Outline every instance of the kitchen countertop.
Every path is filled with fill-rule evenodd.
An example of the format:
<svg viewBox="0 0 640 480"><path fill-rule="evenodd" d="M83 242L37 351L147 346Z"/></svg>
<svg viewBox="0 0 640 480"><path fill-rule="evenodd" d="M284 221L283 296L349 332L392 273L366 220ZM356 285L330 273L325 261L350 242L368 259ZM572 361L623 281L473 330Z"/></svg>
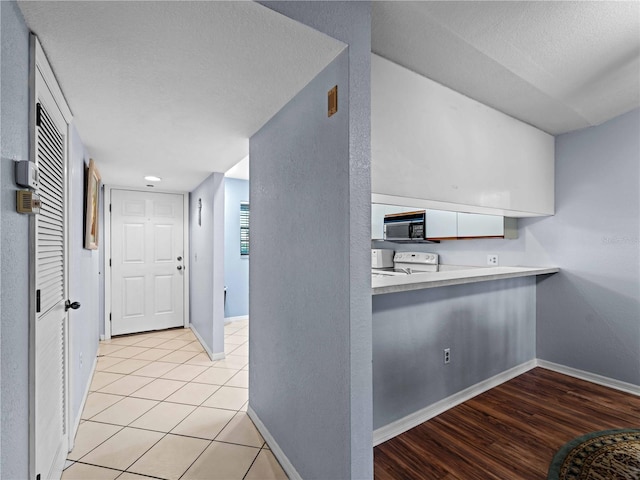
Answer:
<svg viewBox="0 0 640 480"><path fill-rule="evenodd" d="M505 266L491 267L468 267L443 265L442 271L413 273L409 275L381 276L372 276L372 294L375 295L439 287L519 277L559 273L559 267L509 267Z"/></svg>

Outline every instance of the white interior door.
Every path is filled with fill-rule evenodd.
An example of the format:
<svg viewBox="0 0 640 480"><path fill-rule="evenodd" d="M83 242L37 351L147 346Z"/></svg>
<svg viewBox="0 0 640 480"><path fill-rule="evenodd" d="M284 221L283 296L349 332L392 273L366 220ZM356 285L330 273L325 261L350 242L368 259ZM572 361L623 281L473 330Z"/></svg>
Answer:
<svg viewBox="0 0 640 480"><path fill-rule="evenodd" d="M66 142L67 123L52 97L39 70L36 82L37 98L35 156L40 174L39 192L42 202L40 214L36 215L34 221L35 232L34 253L36 300L35 305L34 352L32 410L33 419L32 432L32 459L35 470L31 475L37 479L59 478L68 450L67 411L67 315L65 306L68 284L66 218Z"/></svg>
<svg viewBox="0 0 640 480"><path fill-rule="evenodd" d="M111 334L116 335L184 326L184 278L185 272L184 249L184 196L179 194L155 193L113 189L111 193L111 274L112 283Z"/></svg>

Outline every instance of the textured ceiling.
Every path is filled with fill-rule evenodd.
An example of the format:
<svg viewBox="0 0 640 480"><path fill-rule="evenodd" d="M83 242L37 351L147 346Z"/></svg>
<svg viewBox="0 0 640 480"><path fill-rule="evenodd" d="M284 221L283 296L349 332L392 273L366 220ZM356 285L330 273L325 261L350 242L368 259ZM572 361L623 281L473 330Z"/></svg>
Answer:
<svg viewBox="0 0 640 480"><path fill-rule="evenodd" d="M518 1L509 2L465 1L395 2L373 2L372 17L372 50L383 57L552 134L558 134L598 124L640 106L640 2L574 1L540 2Z"/></svg>
<svg viewBox="0 0 640 480"><path fill-rule="evenodd" d="M105 183L126 186L144 186L143 175L154 175L164 178L157 188L190 191L213 171L225 171L248 155L248 139L345 48L344 44L253 2L212 2L104 1L40 2L24 1L19 4L28 25L39 37L73 113L75 123L88 150L98 164Z"/></svg>

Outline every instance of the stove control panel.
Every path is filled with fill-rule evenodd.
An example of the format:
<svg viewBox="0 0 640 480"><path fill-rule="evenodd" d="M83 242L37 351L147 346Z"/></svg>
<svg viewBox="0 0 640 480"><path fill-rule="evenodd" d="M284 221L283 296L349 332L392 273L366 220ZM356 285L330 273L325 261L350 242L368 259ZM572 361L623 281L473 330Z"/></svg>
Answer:
<svg viewBox="0 0 640 480"><path fill-rule="evenodd" d="M437 253L417 252L397 252L394 257L394 262L397 263L419 264L426 265L438 265L439 261L439 257Z"/></svg>

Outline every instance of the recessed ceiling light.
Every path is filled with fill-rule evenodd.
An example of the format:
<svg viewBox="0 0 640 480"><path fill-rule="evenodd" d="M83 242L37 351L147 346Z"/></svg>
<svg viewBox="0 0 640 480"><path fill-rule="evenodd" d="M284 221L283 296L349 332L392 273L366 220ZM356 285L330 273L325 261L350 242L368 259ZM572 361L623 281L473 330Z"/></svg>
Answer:
<svg viewBox="0 0 640 480"><path fill-rule="evenodd" d="M159 182L162 180L161 178L156 176L151 176L146 176L143 178L147 181L152 182Z"/></svg>

